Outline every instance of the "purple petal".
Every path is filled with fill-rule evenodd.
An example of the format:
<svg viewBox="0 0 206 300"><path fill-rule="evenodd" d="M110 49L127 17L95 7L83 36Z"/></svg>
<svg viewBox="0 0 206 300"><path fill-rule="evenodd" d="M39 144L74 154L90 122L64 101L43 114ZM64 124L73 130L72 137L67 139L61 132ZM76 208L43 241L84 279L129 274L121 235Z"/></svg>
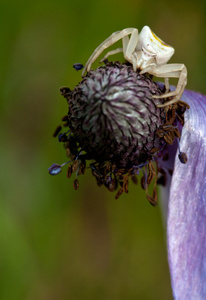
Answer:
<svg viewBox="0 0 206 300"><path fill-rule="evenodd" d="M206 299L206 96L190 91L185 91L183 95L182 100L186 102L190 105L190 109L185 114L185 124L183 128L180 144L181 151L183 151L187 154L188 160L187 164L181 164L178 158L178 153L176 154L174 171L171 183L168 216L168 248L169 262L171 274L172 286L175 299L186 300L194 299L201 300Z"/></svg>

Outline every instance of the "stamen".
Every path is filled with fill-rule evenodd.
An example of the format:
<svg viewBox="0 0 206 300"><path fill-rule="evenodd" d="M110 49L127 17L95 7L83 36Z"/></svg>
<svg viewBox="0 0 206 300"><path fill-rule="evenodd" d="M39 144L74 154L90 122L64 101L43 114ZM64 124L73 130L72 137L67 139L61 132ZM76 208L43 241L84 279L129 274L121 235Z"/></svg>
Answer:
<svg viewBox="0 0 206 300"><path fill-rule="evenodd" d="M73 182L73 186L76 191L79 187L79 183L78 179L75 179Z"/></svg>
<svg viewBox="0 0 206 300"><path fill-rule="evenodd" d="M64 122L68 121L68 115L65 115L64 118L63 116L61 120Z"/></svg>
<svg viewBox="0 0 206 300"><path fill-rule="evenodd" d="M186 164L187 162L187 157L186 153L182 152L180 152L178 156L181 163Z"/></svg>
<svg viewBox="0 0 206 300"><path fill-rule="evenodd" d="M49 168L48 169L50 175L57 175L62 171L62 167L67 164L71 162L72 161L67 161L69 162L66 162L61 165L55 163Z"/></svg>
<svg viewBox="0 0 206 300"><path fill-rule="evenodd" d="M53 165L49 168L48 169L50 175L57 175L62 171L61 166L62 165L56 164L51 164Z"/></svg>
<svg viewBox="0 0 206 300"><path fill-rule="evenodd" d="M187 162L187 157L186 153L180 151L180 147L179 138L177 138L178 146L178 150L179 152L178 157L180 161L182 164L186 164Z"/></svg>
<svg viewBox="0 0 206 300"><path fill-rule="evenodd" d="M74 65L73 63L73 69L74 67L76 71L78 71L84 68L83 64L79 63L75 63Z"/></svg>
<svg viewBox="0 0 206 300"><path fill-rule="evenodd" d="M60 124L55 130L53 134L53 137L56 137L59 133L61 131L62 127Z"/></svg>
<svg viewBox="0 0 206 300"><path fill-rule="evenodd" d="M131 179L134 184L138 184L138 180L136 175L132 175L134 176L131 176Z"/></svg>
<svg viewBox="0 0 206 300"><path fill-rule="evenodd" d="M123 192L123 188L121 187L118 191L115 197L115 199L118 199Z"/></svg>
<svg viewBox="0 0 206 300"><path fill-rule="evenodd" d="M68 139L66 133L60 133L58 136L58 141L61 142L66 142Z"/></svg>
<svg viewBox="0 0 206 300"><path fill-rule="evenodd" d="M70 88L66 87L61 87L60 89L61 95L65 97L67 99L70 95L71 97L72 90L71 92Z"/></svg>
<svg viewBox="0 0 206 300"><path fill-rule="evenodd" d="M72 165L69 165L67 171L67 178L70 178L72 174Z"/></svg>

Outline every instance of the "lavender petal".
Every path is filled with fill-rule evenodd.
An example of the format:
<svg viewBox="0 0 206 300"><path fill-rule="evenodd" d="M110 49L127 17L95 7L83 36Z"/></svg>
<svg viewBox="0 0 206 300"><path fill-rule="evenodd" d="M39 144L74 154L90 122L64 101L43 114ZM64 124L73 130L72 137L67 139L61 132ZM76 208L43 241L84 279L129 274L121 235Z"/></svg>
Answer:
<svg viewBox="0 0 206 300"><path fill-rule="evenodd" d="M182 165L178 158L178 151L175 160L175 166L170 189L170 194L168 214L168 226L167 230L168 236L168 252L174 298L178 300L190 300L194 299L201 300L206 299L206 96L190 91L185 91L183 95L182 100L186 102L190 105L190 109L185 114L185 124L183 128L180 144L181 151L183 151L187 154L188 162Z"/></svg>

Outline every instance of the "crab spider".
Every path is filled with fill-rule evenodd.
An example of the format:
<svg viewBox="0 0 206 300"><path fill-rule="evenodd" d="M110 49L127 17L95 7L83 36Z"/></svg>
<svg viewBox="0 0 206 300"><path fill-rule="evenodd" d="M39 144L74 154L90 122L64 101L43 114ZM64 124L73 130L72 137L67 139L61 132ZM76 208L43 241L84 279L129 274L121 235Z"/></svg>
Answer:
<svg viewBox="0 0 206 300"><path fill-rule="evenodd" d="M167 63L174 53L174 48L168 45L155 35L148 26L144 26L139 35L138 33L138 29L132 28L127 28L121 31L115 32L98 46L94 51L88 60L82 72L82 78L86 71L89 72L92 64L104 50L115 43L119 40L122 39L123 48L119 48L108 52L100 62L102 62L109 56L121 52L123 52L125 59L133 65L134 72L135 70L140 69L140 74L148 73L157 77L164 78L165 82L166 92L160 96L153 96L153 98L164 98L173 97L172 99L163 104L156 106L160 107L164 107L179 101L187 83L187 70L184 64L167 64ZM177 89L169 93L169 78L178 78Z"/></svg>

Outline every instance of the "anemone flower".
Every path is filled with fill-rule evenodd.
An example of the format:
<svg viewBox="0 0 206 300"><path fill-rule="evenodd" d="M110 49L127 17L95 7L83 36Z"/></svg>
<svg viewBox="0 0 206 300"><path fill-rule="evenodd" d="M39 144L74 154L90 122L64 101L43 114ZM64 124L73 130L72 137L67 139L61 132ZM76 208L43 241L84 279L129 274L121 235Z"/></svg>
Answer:
<svg viewBox="0 0 206 300"><path fill-rule="evenodd" d="M72 92L67 86L60 89L61 93L67 100L70 112L62 119L68 130L62 133L59 125L53 135L58 137L59 142L63 142L70 160L62 165L54 164L48 169L51 175L59 174L63 166L68 164L67 178L74 176L73 186L76 190L79 186L78 176L84 174L88 163L98 185L104 185L110 192L117 191L115 198L118 198L123 192L128 193L129 179L137 183L136 175L141 175L141 187L145 189L147 198L152 205L156 205L158 199L156 185L160 184L164 186L162 196L166 205L168 246L168 255L174 299L182 300L187 299L206 299L206 178L206 140L205 136L206 130L205 118L206 114L206 97L191 91L185 91L181 100L166 107L162 107L166 100L162 98L152 97L164 94L164 86L156 83L149 77L134 71L130 64L108 63L88 73ZM153 183L153 193L148 187ZM78 63L77 70L81 69Z"/></svg>

